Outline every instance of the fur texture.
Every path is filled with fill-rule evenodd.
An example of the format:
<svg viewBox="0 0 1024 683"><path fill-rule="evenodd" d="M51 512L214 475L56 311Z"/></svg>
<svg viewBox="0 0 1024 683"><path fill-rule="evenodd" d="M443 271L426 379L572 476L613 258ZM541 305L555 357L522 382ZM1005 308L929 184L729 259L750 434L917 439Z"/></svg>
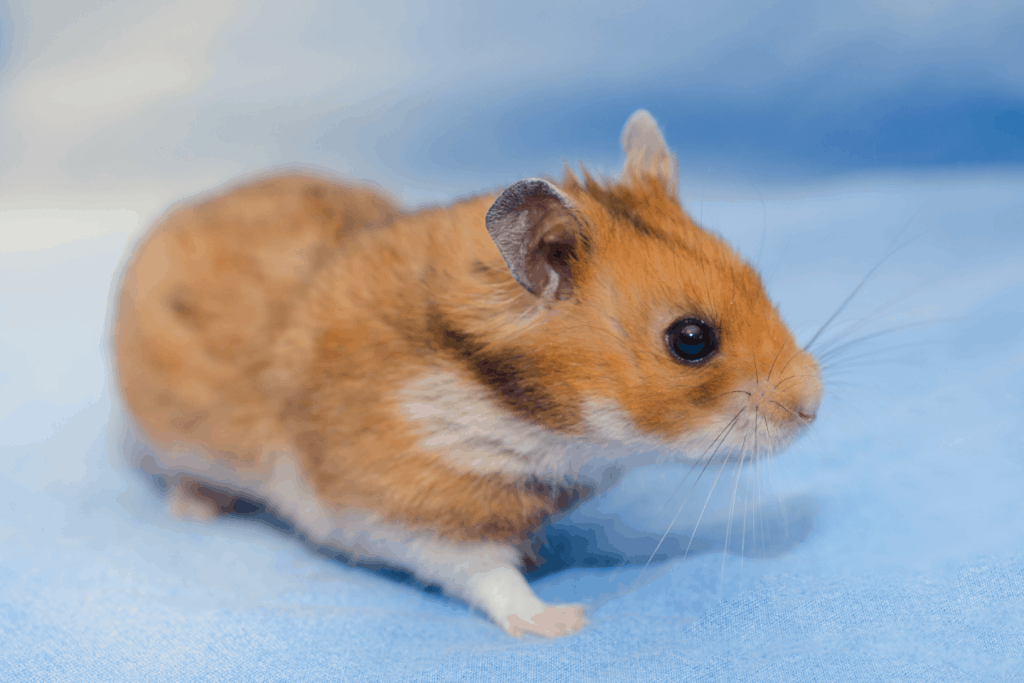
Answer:
<svg viewBox="0 0 1024 683"><path fill-rule="evenodd" d="M561 183L519 184L498 198L488 195L406 215L377 191L309 176L277 176L228 191L172 213L143 239L127 264L114 331L118 379L128 413L161 455L157 470L186 478L194 497L202 480L271 499L297 524L359 556L374 556L404 566L487 611L507 631L557 635L583 626L580 609L544 606L506 571L527 556L536 531L550 518L614 482L631 452L656 450L664 458L698 458L716 443L740 455L753 449L758 435L781 448L813 418L822 392L817 365L798 349L754 272L724 241L694 225L675 197L675 162L649 114L634 115L622 137L627 161L620 179L605 181L567 171ZM702 364L683 364L669 353L664 334L673 321L690 317L709 322L717 330L718 350ZM480 562L480 578L435 564L444 552ZM335 527L358 517L357 528L376 528L377 551ZM285 461L301 482L281 483ZM423 543L445 548L430 555Z"/></svg>

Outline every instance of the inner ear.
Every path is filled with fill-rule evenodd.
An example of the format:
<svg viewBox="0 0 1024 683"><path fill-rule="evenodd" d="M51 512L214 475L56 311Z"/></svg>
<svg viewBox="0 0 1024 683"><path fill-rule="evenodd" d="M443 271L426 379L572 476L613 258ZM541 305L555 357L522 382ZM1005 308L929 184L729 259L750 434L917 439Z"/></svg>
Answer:
<svg viewBox="0 0 1024 683"><path fill-rule="evenodd" d="M580 225L570 199L550 182L540 179L528 179L517 182L502 193L487 212L486 227L507 264L511 274L521 285L536 296L548 299L564 300L572 294L573 284L570 263L576 253Z"/></svg>

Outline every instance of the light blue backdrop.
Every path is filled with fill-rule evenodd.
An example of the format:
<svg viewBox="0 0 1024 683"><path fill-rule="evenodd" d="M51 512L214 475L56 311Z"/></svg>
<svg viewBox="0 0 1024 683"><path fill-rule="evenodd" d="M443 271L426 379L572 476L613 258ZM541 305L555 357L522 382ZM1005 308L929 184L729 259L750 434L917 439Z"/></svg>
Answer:
<svg viewBox="0 0 1024 683"><path fill-rule="evenodd" d="M604 6L386 6L372 11L346 5L202 4L179 1L160 6L16 4L0 12L0 465L0 680L672 681L677 680L1019 680L1024 669L1024 331L1024 80L1020 7L1007 5L875 4ZM399 575L350 567L252 513L199 525L170 518L158 494L123 465L119 421L111 412L102 339L111 281L133 237L174 200L268 165L305 162L377 181L414 205L558 169L563 158L613 173L619 163L617 134L629 112L650 107L680 155L686 208L757 263L785 318L805 341L894 244L900 244L833 329L849 339L894 330L850 347L827 371L827 395L813 434L757 472L708 471L677 520L665 553L644 570L647 548L632 530L663 533L682 502L683 467L635 470L617 490L577 511L550 533L549 568L533 585L545 600L586 602L592 623L579 635L555 641L511 640L476 613ZM705 500L711 500L685 561L681 556ZM739 506L726 548L729 502L735 485Z"/></svg>

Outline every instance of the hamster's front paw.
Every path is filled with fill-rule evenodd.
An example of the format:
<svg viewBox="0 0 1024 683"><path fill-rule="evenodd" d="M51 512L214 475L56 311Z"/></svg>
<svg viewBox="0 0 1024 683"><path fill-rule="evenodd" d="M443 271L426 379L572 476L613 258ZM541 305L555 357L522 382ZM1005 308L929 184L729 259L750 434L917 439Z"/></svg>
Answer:
<svg viewBox="0 0 1024 683"><path fill-rule="evenodd" d="M581 629L586 623L584 606L577 604L568 604L564 605L553 605L547 606L540 612L527 619L516 614L508 615L507 620L507 625L503 624L507 632L515 637L519 637L526 633L530 633L548 637L558 637L573 633Z"/></svg>
<svg viewBox="0 0 1024 683"><path fill-rule="evenodd" d="M585 625L585 608L580 604L548 605L538 598L519 571L510 565L496 567L473 574L467 582L465 594L471 603L485 611L491 619L510 635L518 637L528 633L549 637L559 637L578 631Z"/></svg>

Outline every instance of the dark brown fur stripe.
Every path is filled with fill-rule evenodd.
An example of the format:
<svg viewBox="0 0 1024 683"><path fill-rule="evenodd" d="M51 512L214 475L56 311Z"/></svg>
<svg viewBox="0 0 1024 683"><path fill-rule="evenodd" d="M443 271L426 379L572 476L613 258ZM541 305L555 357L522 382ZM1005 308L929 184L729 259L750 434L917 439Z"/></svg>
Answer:
<svg viewBox="0 0 1024 683"><path fill-rule="evenodd" d="M572 175L567 175L566 184L586 193L601 204L608 212L634 229L638 235L647 238L673 243L677 240L657 226L651 224L642 217L636 206L637 199L631 194L623 192L621 188L616 192L602 185L585 172L583 184Z"/></svg>
<svg viewBox="0 0 1024 683"><path fill-rule="evenodd" d="M450 353L469 369L481 383L488 387L500 402L521 417L539 422L552 429L567 429L579 423L580 417L578 407L559 403L551 393L546 390L541 380L530 372L530 360L525 353L509 350L493 350L472 335L459 329L436 309L429 317L429 326L437 348Z"/></svg>

